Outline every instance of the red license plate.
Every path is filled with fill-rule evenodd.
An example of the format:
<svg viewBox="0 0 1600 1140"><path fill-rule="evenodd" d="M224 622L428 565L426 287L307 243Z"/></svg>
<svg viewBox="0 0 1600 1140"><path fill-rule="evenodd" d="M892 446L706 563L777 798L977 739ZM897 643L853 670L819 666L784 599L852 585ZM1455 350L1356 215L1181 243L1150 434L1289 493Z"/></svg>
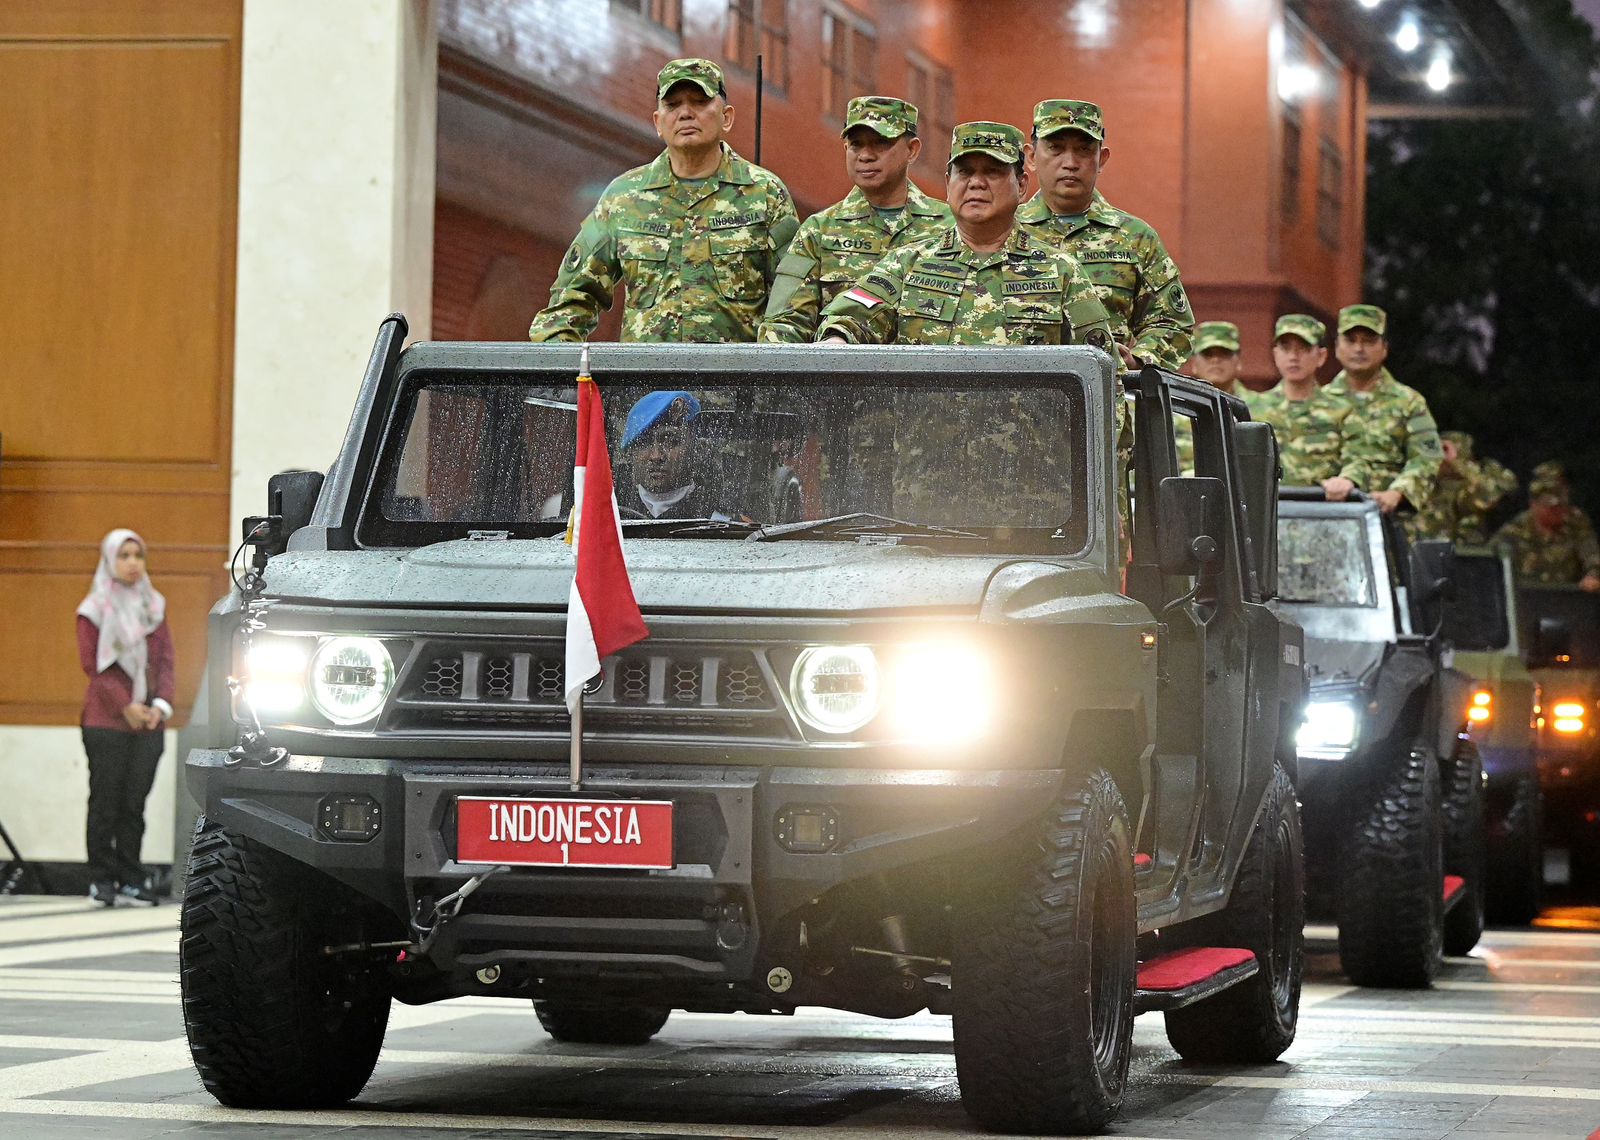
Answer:
<svg viewBox="0 0 1600 1140"><path fill-rule="evenodd" d="M458 801L457 861L463 863L644 869L673 867L672 802L461 797Z"/></svg>

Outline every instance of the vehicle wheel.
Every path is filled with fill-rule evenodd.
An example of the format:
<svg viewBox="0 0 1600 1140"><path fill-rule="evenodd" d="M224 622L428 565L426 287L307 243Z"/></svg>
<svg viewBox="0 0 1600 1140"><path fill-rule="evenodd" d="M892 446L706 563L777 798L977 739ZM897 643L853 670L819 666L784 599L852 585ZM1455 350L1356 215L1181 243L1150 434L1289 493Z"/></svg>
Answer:
<svg viewBox="0 0 1600 1140"><path fill-rule="evenodd" d="M1477 944L1484 931L1486 854L1485 843L1485 799L1482 760L1475 745L1462 741L1461 750L1451 767L1442 802L1444 817L1444 869L1446 874L1465 878L1464 895L1445 914L1442 935L1443 952L1453 956L1464 956Z"/></svg>
<svg viewBox="0 0 1600 1140"><path fill-rule="evenodd" d="M610 1007L583 1005L556 1000L538 999L533 1002L538 1020L547 1033L559 1042L576 1044L639 1045L647 1043L668 1021L670 1010L662 1007Z"/></svg>
<svg viewBox="0 0 1600 1140"><path fill-rule="evenodd" d="M349 918L362 909L351 905L349 893L328 879L202 816L197 822L182 905L179 968L185 1026L194 1063L207 1090L224 1105L241 1108L309 1109L336 1106L356 1096L370 1077L383 1042L391 999L377 971L352 970L343 959L321 954L323 946L362 937Z"/></svg>
<svg viewBox="0 0 1600 1140"><path fill-rule="evenodd" d="M1186 943L1245 948L1254 951L1261 969L1254 977L1205 1000L1164 1013L1168 1040L1185 1061L1263 1063L1274 1061L1294 1042L1302 982L1305 909L1302 831L1294 787L1285 769L1277 767L1260 816L1253 831L1226 911L1200 920Z"/></svg>
<svg viewBox="0 0 1600 1140"><path fill-rule="evenodd" d="M953 1034L959 1082L965 1110L982 1126L1005 1132L1074 1132L1100 1129L1120 1107L1130 1061L1136 959L1133 866L1128 813L1113 779L1101 769L1065 792L1046 814L1035 837L1009 866L975 878L970 913L955 946L952 974Z"/></svg>
<svg viewBox="0 0 1600 1140"><path fill-rule="evenodd" d="M1511 925L1529 925L1540 912L1544 873L1544 854L1542 838L1542 794L1536 776L1521 776L1516 779L1509 805L1503 818L1495 821L1491 827L1486 879L1488 917L1493 922Z"/></svg>
<svg viewBox="0 0 1600 1140"><path fill-rule="evenodd" d="M1356 818L1347 837L1337 915L1339 952L1346 975L1357 985L1392 988L1425 988L1432 982L1442 958L1442 821L1440 777L1436 761L1429 755L1413 753L1367 811Z"/></svg>

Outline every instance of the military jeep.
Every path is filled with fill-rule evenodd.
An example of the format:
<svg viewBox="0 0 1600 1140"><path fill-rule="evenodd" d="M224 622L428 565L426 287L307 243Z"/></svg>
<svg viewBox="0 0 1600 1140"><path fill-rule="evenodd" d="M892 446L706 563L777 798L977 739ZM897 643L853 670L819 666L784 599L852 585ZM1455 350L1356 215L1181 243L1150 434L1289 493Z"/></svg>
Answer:
<svg viewBox="0 0 1600 1140"><path fill-rule="evenodd" d="M1541 702L1541 687L1524 662L1525 631L1521 629L1519 602L1508 555L1491 549L1458 545L1452 561L1453 595L1446 600L1443 636L1453 649L1453 665L1472 678L1474 686L1467 710L1469 732L1484 762L1486 805L1486 916L1490 921L1525 926L1539 914L1544 875L1543 806L1540 782L1537 720Z"/></svg>
<svg viewBox="0 0 1600 1140"><path fill-rule="evenodd" d="M1159 1009L1178 1053L1196 1060L1272 1060L1294 1040L1301 980L1303 901L1299 820L1290 774L1304 697L1300 629L1272 613L1276 451L1269 431L1209 387L1149 370L1121 381L1095 349L606 345L592 348L622 502L656 476L639 450L648 410L676 407L694 514L679 518L659 488L621 520L631 579L651 636L607 658L584 703L579 757L563 692L565 623L574 556L564 541L574 450L575 345L403 344L404 320L383 323L342 449L328 472L274 476L268 515L245 521L255 564L210 616L210 707L233 712L186 761L201 816L184 897L181 971L187 1034L204 1085L226 1105L331 1106L361 1092L380 1050L390 1005L472 995L524 1000L556 1041L616 1045L647 1042L676 1010L781 1015L812 1004L889 1017L950 1012L963 1101L978 1122L1002 1130L1057 1131L1100 1127L1116 1112L1127 1080L1133 1016ZM1115 433L1121 399L1136 421L1131 566L1119 556ZM1193 421L1200 476L1177 478L1170 417Z"/></svg>
<svg viewBox="0 0 1600 1140"><path fill-rule="evenodd" d="M1570 886L1591 890L1600 886L1600 595L1569 585L1525 583L1517 589L1521 631L1529 665L1541 688L1538 716L1538 762L1545 806L1545 834L1551 845L1567 849Z"/></svg>
<svg viewBox="0 0 1600 1140"><path fill-rule="evenodd" d="M1304 626L1311 687L1305 722L1297 734L1298 784L1305 822L1308 905L1313 915L1337 921L1339 957L1347 976L1358 985L1417 989L1431 984L1445 952L1464 955L1478 941L1484 927L1484 765L1467 729L1472 679L1450 665L1441 629L1444 603L1452 590L1449 542L1408 544L1401 526L1358 492L1347 502L1326 502L1321 488L1282 488L1279 531L1281 607Z"/></svg>

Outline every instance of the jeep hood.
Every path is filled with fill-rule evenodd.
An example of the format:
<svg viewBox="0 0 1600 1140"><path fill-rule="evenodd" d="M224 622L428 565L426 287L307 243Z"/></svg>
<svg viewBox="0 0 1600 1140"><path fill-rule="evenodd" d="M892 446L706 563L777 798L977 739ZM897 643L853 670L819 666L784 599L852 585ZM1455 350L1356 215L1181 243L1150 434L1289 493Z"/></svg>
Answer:
<svg viewBox="0 0 1600 1140"><path fill-rule="evenodd" d="M915 545L863 545L839 542L644 539L627 543L627 560L634 590L642 610L846 612L937 608L978 612L985 601L1006 611L1034 604L1045 582L1054 596L1089 594L1104 588L1094 567L997 556L950 554ZM507 607L542 610L565 610L573 575L573 551L558 539L496 541L453 541L409 551L301 551L273 557L266 570L266 594L288 601L315 604L442 608Z"/></svg>

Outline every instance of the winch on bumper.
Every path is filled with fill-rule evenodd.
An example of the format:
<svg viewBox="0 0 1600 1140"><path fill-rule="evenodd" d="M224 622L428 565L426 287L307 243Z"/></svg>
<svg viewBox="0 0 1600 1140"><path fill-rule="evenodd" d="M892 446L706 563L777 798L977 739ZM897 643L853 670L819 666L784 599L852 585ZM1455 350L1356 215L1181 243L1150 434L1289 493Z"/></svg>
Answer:
<svg viewBox="0 0 1600 1140"><path fill-rule="evenodd" d="M443 973L514 967L543 979L614 979L686 984L755 982L767 990L767 972L780 963L793 971L806 939L795 916L834 888L915 867L959 859L1036 819L1062 782L1062 770L968 771L734 766L588 765L582 792L570 791L568 768L558 764L436 762L294 756L271 768L232 764L225 749L192 751L187 770L209 818L317 869L369 897L427 939L426 960ZM655 869L510 865L482 880L454 917L438 923L434 906L497 864L460 862L459 800L481 797L499 801L582 801L626 807L648 802L671 803L671 866ZM226 782L205 778L226 767Z"/></svg>

